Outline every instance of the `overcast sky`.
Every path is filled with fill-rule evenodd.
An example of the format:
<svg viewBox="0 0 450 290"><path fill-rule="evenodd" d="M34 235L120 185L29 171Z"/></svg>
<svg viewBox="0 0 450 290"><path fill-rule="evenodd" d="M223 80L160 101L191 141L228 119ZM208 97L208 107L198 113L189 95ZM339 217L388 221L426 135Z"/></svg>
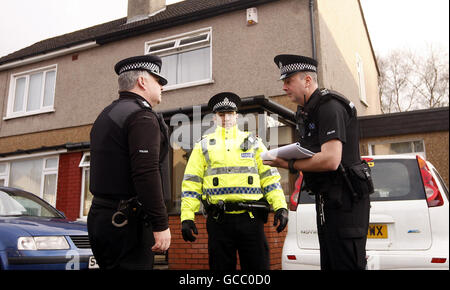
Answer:
<svg viewBox="0 0 450 290"><path fill-rule="evenodd" d="M6 55L42 40L117 19L126 16L127 10L127 0L1 0L2 14L0 18L0 56ZM430 44L444 48L448 53L449 41L449 0L361 0L369 32L374 49L377 54L384 55L394 48L408 48L420 52L425 46ZM168 4L181 0L167 0ZM340 0L326 0L330 1L342 1Z"/></svg>

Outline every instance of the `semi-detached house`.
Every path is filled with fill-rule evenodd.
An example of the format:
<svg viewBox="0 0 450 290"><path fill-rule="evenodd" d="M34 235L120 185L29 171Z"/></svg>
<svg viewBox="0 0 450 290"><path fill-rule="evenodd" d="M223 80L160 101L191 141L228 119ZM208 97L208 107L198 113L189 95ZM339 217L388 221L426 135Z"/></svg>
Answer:
<svg viewBox="0 0 450 290"><path fill-rule="evenodd" d="M163 113L172 133L178 130L191 133L188 139L174 139L170 151L171 194L165 198L170 217L173 241L169 254L169 269L207 268L207 238L205 229L199 226L200 234L197 242L187 247L180 235L179 211L182 179L190 146L209 126L207 103L211 96L221 91L232 91L244 98L242 112L243 128L257 132L270 147L288 144L294 140L294 112L296 108L282 92L278 69L273 62L274 55L285 53L305 55L319 59L319 86L339 91L351 99L356 106L360 116L380 114L380 101L377 83L378 69L359 0L187 0L166 6L164 0L129 1L128 16L120 19L42 41L0 58L0 185L19 187L39 195L74 220L86 218L92 197L89 191L89 133L95 119L101 110L118 97L117 77L113 69L114 64L126 57L145 54L156 54L163 58L163 74L170 80L163 93L163 101L155 110ZM278 234L267 225L267 233L271 249L271 268L280 269L280 257L284 234ZM292 190L294 181L287 171L281 170L283 188L287 196ZM186 127L176 118L183 114L195 125ZM201 120L195 119L196 113L201 112ZM197 124L200 131L191 128Z"/></svg>

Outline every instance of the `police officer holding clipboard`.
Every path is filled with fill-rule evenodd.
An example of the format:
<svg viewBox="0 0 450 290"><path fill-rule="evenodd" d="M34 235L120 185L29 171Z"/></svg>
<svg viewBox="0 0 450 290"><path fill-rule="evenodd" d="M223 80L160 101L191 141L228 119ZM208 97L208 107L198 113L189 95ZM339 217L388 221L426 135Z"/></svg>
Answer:
<svg viewBox="0 0 450 290"><path fill-rule="evenodd" d="M317 61L308 57L284 54L276 56L274 60L281 73L280 79L284 82L283 89L292 102L298 104L297 118L297 128L301 146L316 153L313 157L299 160L285 160L280 158L270 161L264 161L264 164L289 169L291 173L304 172L304 185L314 193L316 197L317 224L320 247L321 270L364 270L366 265L365 250L369 220L369 214L370 206L369 195L374 190L368 165L361 161L359 149L359 129L356 109L353 103L339 93L325 89L319 90L317 80Z"/></svg>

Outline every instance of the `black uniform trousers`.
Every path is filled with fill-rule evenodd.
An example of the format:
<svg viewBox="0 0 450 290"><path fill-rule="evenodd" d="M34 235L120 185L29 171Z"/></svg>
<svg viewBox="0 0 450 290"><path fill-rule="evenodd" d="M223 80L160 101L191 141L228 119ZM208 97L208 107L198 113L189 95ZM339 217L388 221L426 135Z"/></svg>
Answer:
<svg viewBox="0 0 450 290"><path fill-rule="evenodd" d="M87 221L88 225L88 232L92 250L100 269L111 270L152 270L153 266L154 254L151 249L154 244L154 238L151 226L145 226L144 223L133 218L128 218L128 224L120 228L114 226L111 222L112 216L117 210L113 208L104 206L93 202L89 212Z"/></svg>
<svg viewBox="0 0 450 290"><path fill-rule="evenodd" d="M321 199L316 197L316 206L318 233L320 248L320 260L321 270L364 270L366 266L366 249L367 234L369 222L370 202L368 195L352 200L350 192L343 192L339 202L337 204L335 199L328 197L334 193L328 194L321 194ZM322 219L320 213L323 212L324 216ZM323 204L320 201L322 198Z"/></svg>
<svg viewBox="0 0 450 290"><path fill-rule="evenodd" d="M252 218L248 212L240 214L225 214L221 220L217 221L208 215L207 222L209 261L210 270L221 271L232 271L236 270L237 262L237 253L238 251L241 270L248 271L269 270L270 266L269 259L269 249L266 237L264 231L264 223L263 218L255 214L253 218Z"/></svg>

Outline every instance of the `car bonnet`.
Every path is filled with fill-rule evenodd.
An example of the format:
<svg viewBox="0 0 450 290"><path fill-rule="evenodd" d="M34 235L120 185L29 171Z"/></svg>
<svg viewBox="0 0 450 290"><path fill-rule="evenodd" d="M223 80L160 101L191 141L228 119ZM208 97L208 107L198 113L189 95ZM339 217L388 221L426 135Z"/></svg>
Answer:
<svg viewBox="0 0 450 290"><path fill-rule="evenodd" d="M0 220L0 227L9 229L8 231L10 232L15 229L18 233L25 232L32 236L41 236L64 235L87 235L87 227L86 223L82 222L77 222L69 221L64 219L50 218L22 217L2 217Z"/></svg>

